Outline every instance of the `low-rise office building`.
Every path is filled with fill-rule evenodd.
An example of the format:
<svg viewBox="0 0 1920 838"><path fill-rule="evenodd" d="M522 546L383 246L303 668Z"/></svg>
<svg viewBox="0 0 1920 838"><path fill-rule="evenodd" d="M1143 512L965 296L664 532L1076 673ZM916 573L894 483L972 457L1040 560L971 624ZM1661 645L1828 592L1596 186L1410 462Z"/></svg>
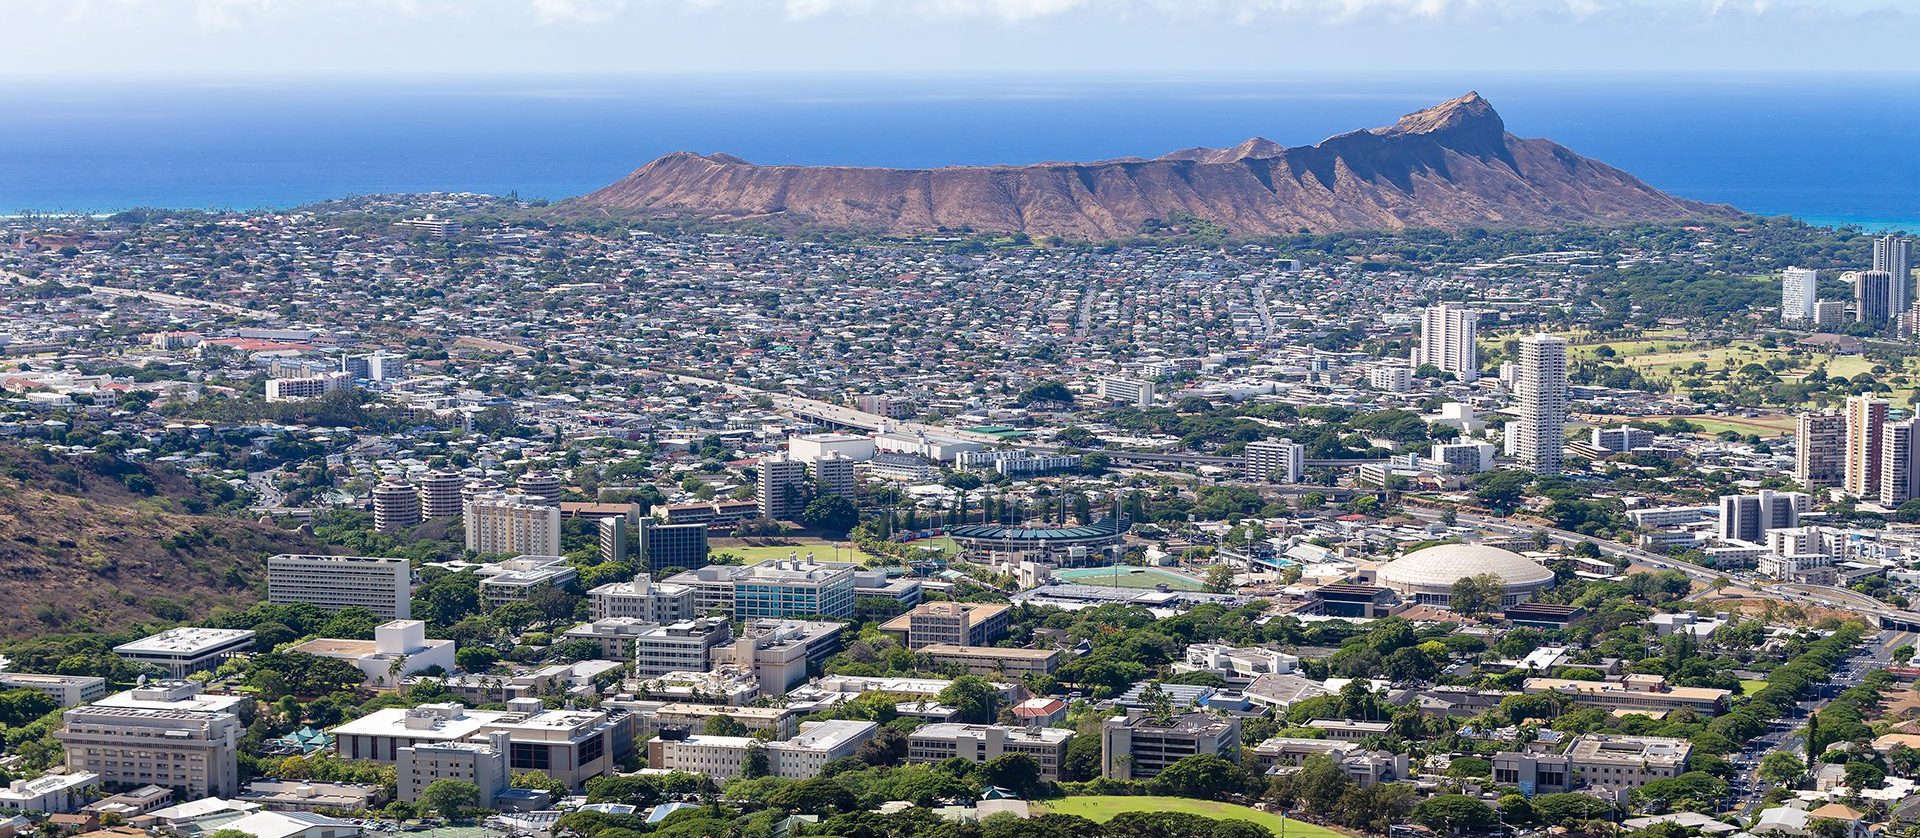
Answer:
<svg viewBox="0 0 1920 838"><path fill-rule="evenodd" d="M1528 678L1523 682L1522 691L1529 694L1556 692L1569 697L1575 704L1627 711L1643 711L1657 714L1683 708L1709 715L1719 714L1727 708L1731 693L1722 689L1668 686L1661 675L1633 674L1617 680L1591 681L1548 678Z"/></svg>
<svg viewBox="0 0 1920 838"><path fill-rule="evenodd" d="M396 620L375 627L375 640L316 638L295 646L294 651L350 662L365 674L367 684L376 687L399 687L406 677L418 673L436 670L443 673L453 672L457 668L455 640L429 639L425 636L426 623L416 620Z"/></svg>
<svg viewBox="0 0 1920 838"><path fill-rule="evenodd" d="M909 737L907 761L911 763L934 763L958 757L979 764L1010 754L1025 754L1038 763L1042 780L1058 781L1072 731L1056 728L1032 728L974 724L936 723L917 728Z"/></svg>
<svg viewBox="0 0 1920 838"><path fill-rule="evenodd" d="M782 693L807 680L810 665L818 665L840 650L843 625L835 622L761 619L745 623L741 636L729 644L713 649L713 664L754 672L763 690L770 693Z"/></svg>
<svg viewBox="0 0 1920 838"><path fill-rule="evenodd" d="M936 667L961 669L967 674L1017 676L1028 674L1051 674L1059 665L1064 655L1059 649L1038 649L934 644L919 649L917 653L928 656Z"/></svg>
<svg viewBox="0 0 1920 838"><path fill-rule="evenodd" d="M386 800L383 786L371 784L336 783L302 780L257 780L248 784L235 799L256 805L267 811L352 812L379 808Z"/></svg>
<svg viewBox="0 0 1920 838"><path fill-rule="evenodd" d="M192 627L178 627L114 647L114 653L131 663L156 667L171 678L182 678L194 672L210 670L233 656L254 650L255 632L251 630Z"/></svg>
<svg viewBox="0 0 1920 838"><path fill-rule="evenodd" d="M1494 756L1492 778L1495 783L1515 786L1527 795L1566 792L1585 786L1613 789L1638 788L1656 780L1671 779L1686 771L1692 745L1685 739L1604 734L1586 734L1576 737L1560 754L1542 754L1503 752Z"/></svg>
<svg viewBox="0 0 1920 838"><path fill-rule="evenodd" d="M0 809L51 814L75 812L85 802L90 790L98 787L101 777L89 771L61 774L50 774L34 779L16 779L0 791Z"/></svg>
<svg viewBox="0 0 1920 838"><path fill-rule="evenodd" d="M648 765L653 768L703 773L718 780L742 777L749 749L764 748L769 776L803 779L818 776L822 767L832 760L853 755L859 746L876 735L879 726L871 722L843 720L802 723L797 735L790 740L766 742L747 737L688 735L665 732L649 741Z"/></svg>
<svg viewBox="0 0 1920 838"><path fill-rule="evenodd" d="M881 630L900 637L909 649L919 649L932 645L985 646L1003 637L1007 631L1009 606L1003 604L938 601L921 604L881 625Z"/></svg>
<svg viewBox="0 0 1920 838"><path fill-rule="evenodd" d="M720 617L702 617L657 626L641 631L632 640L634 673L638 676L659 676L681 671L704 672L712 667L713 650L732 641L731 623Z"/></svg>
<svg viewBox="0 0 1920 838"><path fill-rule="evenodd" d="M693 589L685 585L653 582L649 576L642 574L630 581L608 583L597 586L588 592L591 619L598 620L616 617L638 619L656 623L668 623L690 619L700 615L695 608Z"/></svg>
<svg viewBox="0 0 1920 838"><path fill-rule="evenodd" d="M51 675L45 674L0 672L0 689L34 689L51 697L63 707L72 707L102 699L107 693L105 678L91 676Z"/></svg>
<svg viewBox="0 0 1920 838"><path fill-rule="evenodd" d="M396 752L396 796L401 801L416 802L426 787L439 780L453 780L473 783L479 790L478 800L486 807L503 791L511 787L511 770L509 766L510 735L503 731L490 732L482 741L426 743L402 748Z"/></svg>

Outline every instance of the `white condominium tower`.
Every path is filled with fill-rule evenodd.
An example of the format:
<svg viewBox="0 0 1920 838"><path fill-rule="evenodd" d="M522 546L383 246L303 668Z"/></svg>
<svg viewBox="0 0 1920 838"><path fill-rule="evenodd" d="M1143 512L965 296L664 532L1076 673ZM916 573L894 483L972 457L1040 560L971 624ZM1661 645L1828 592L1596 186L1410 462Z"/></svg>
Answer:
<svg viewBox="0 0 1920 838"><path fill-rule="evenodd" d="M1564 467L1565 427L1569 410L1567 344L1565 339L1541 332L1527 337L1521 341L1520 355L1514 369L1515 405L1518 417L1507 425L1507 451L1530 466L1536 473L1546 475L1561 473Z"/></svg>
<svg viewBox="0 0 1920 838"><path fill-rule="evenodd" d="M1478 378L1479 364L1477 349L1477 312L1452 303L1441 303L1425 308L1422 313L1420 338L1412 360L1415 366L1429 364L1444 372L1453 373L1461 383L1472 383Z"/></svg>
<svg viewBox="0 0 1920 838"><path fill-rule="evenodd" d="M1788 267L1783 274L1780 314L1782 323L1811 323L1814 318L1817 299L1817 272L1812 269Z"/></svg>
<svg viewBox="0 0 1920 838"><path fill-rule="evenodd" d="M1875 239L1872 270L1890 274L1889 310L1894 313L1905 312L1914 301L1913 291L1911 243L1907 238L1889 235Z"/></svg>

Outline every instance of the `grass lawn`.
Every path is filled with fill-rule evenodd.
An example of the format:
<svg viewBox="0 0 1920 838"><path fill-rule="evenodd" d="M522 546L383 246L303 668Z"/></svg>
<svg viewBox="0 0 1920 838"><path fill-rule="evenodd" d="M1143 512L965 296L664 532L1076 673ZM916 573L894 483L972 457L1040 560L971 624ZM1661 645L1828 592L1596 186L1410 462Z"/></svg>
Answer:
<svg viewBox="0 0 1920 838"><path fill-rule="evenodd" d="M810 552L816 561L836 561L836 546L838 546L838 561L854 561L866 565L874 558L849 542L831 542L815 539L792 539L790 544L768 546L716 545L712 547L713 554L727 553L740 557L742 564L755 564L788 558L793 553L804 559Z"/></svg>
<svg viewBox="0 0 1920 838"><path fill-rule="evenodd" d="M1701 427L1704 434L1716 434L1729 430L1742 434L1756 434L1764 438L1785 435L1794 432L1796 425L1795 417L1787 414L1765 414L1755 417L1701 416L1688 416L1680 417Z"/></svg>
<svg viewBox="0 0 1920 838"><path fill-rule="evenodd" d="M1121 565L1111 568L1103 568L1096 572L1081 573L1077 571L1055 572L1056 577L1068 583L1103 587L1152 589L1164 583L1173 590L1200 591L1205 589L1204 584L1182 574Z"/></svg>
<svg viewBox="0 0 1920 838"><path fill-rule="evenodd" d="M1754 694L1767 687L1769 682L1762 680L1741 679L1740 683L1742 696L1749 696Z"/></svg>
<svg viewBox="0 0 1920 838"><path fill-rule="evenodd" d="M1278 836L1284 827L1287 838L1346 838L1345 834L1320 826L1282 817L1276 814L1250 808L1217 802L1158 796L1078 796L1045 801L1038 807L1047 812L1080 816L1102 823L1121 813L1139 811L1164 811L1189 813L1217 819L1233 818L1253 822L1268 829Z"/></svg>

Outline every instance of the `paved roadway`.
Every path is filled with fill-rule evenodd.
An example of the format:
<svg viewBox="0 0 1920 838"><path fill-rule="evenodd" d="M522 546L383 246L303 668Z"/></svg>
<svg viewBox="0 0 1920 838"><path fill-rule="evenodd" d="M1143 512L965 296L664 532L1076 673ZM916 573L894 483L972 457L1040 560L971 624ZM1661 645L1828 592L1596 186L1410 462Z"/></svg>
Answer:
<svg viewBox="0 0 1920 838"><path fill-rule="evenodd" d="M982 443L1001 443L1006 441L999 436L909 421L894 420L875 414L823 401L764 390L734 383L664 371L652 371L677 381L704 387L718 387L736 395L749 396L767 396L775 407L831 423L875 431L885 429L910 433L917 432Z"/></svg>

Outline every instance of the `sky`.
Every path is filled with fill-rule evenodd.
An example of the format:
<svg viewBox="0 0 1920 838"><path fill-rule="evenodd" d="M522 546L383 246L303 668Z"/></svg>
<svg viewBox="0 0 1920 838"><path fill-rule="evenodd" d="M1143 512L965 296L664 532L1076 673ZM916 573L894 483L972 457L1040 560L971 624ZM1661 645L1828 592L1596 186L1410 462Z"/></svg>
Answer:
<svg viewBox="0 0 1920 838"><path fill-rule="evenodd" d="M1432 70L1521 73L1900 74L1920 72L1920 0L0 0L0 78L33 83L46 78L232 79L343 76L455 77L622 74L763 75L811 74L916 75L1387 73Z"/></svg>

